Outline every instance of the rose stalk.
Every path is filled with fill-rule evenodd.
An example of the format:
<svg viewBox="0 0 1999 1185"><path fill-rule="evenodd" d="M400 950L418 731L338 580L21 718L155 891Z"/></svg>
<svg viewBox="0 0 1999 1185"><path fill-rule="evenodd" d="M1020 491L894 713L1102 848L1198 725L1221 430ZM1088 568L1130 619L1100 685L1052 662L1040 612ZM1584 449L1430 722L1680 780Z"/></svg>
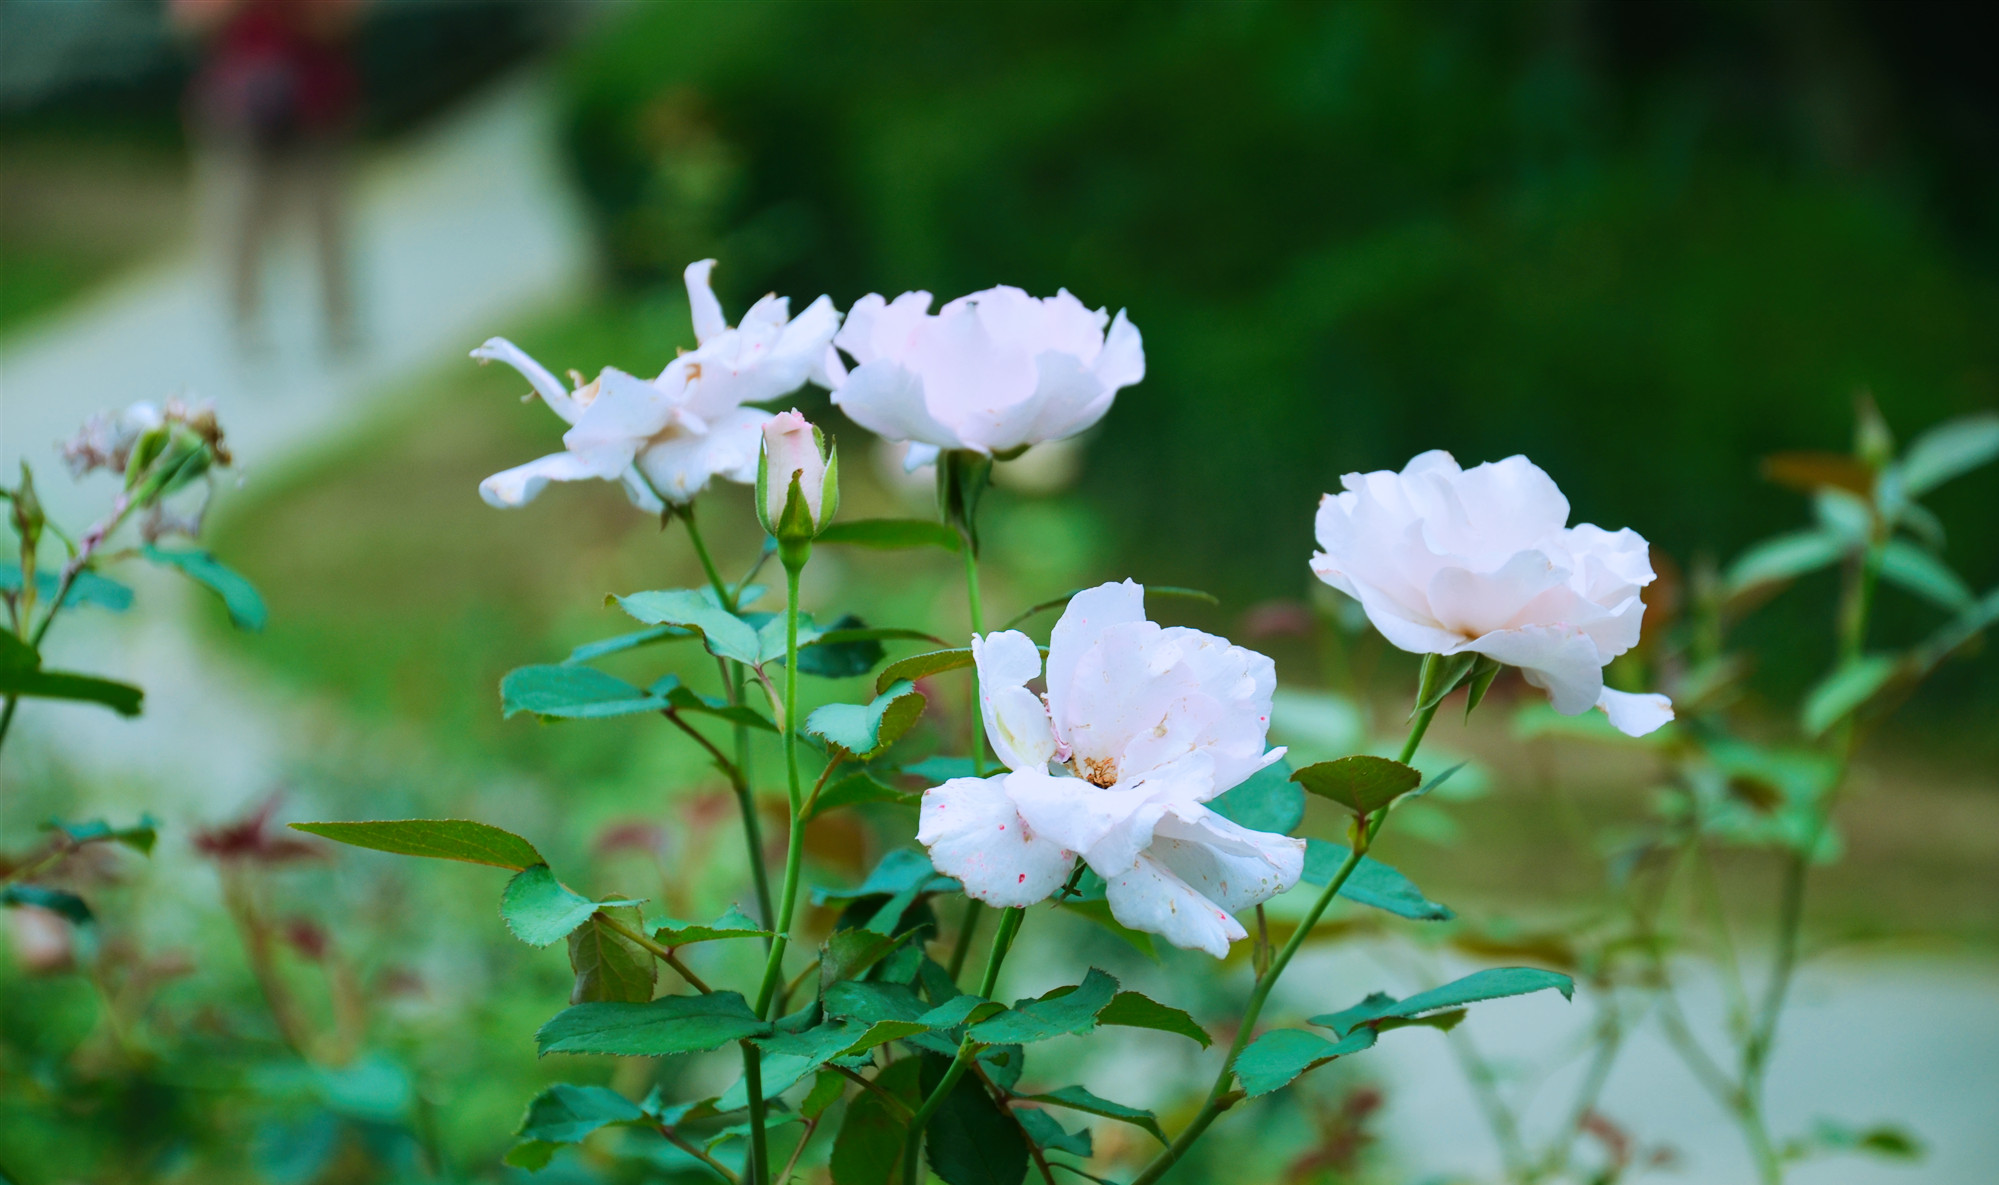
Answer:
<svg viewBox="0 0 1999 1185"><path fill-rule="evenodd" d="M977 509L996 459L1014 458L1035 444L1064 439L1089 429L1107 413L1119 389L1139 382L1145 373L1142 339L1123 311L1090 310L1066 290L1041 300L1011 286L998 286L952 300L932 315L930 292L905 292L891 301L876 293L863 297L850 308L835 344L856 362L853 370L830 369L834 402L855 422L892 441L907 442L906 469L936 464L940 515L961 537L971 633L984 634L978 570ZM983 907L975 896L968 903L947 969L955 980L961 972ZM967 720L974 774L986 772L985 752L975 720L979 715L979 673L974 672Z"/></svg>
<svg viewBox="0 0 1999 1185"><path fill-rule="evenodd" d="M803 855L806 817L797 754L799 707L797 678L800 575L810 558L812 541L836 516L839 500L837 452L828 447L820 430L793 409L772 417L763 428L763 446L756 478L756 507L761 524L778 541L778 553L786 574L786 655L781 730L786 768L790 819L780 902L772 928L775 932L753 1007L756 1016L767 1017L783 979L783 964L796 902ZM742 1044L751 1113L752 1179L761 1185L768 1180L769 1159L766 1117L761 1087L760 1054L747 1040Z"/></svg>

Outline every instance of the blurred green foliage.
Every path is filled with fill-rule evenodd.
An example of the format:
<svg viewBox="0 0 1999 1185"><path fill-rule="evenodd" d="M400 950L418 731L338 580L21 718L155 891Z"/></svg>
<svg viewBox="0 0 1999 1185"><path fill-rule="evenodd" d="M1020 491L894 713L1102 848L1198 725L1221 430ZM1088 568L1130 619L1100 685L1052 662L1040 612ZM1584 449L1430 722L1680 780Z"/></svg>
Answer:
<svg viewBox="0 0 1999 1185"><path fill-rule="evenodd" d="M1123 549L1112 570L1143 564L1155 581L1210 585L1234 604L1302 589L1313 505L1344 471L1392 467L1433 446L1471 463L1524 451L1557 477L1581 520L1640 529L1670 561L1721 558L1804 517L1802 500L1758 480L1757 458L1781 447L1843 448L1855 391L1869 388L1904 435L1999 394L1999 292L1947 224L1935 146L1891 119L1856 11L1840 7L1585 4L657 4L601 26L569 55L571 150L618 275L634 286L671 282L684 262L714 254L725 300L736 307L766 289L838 300L923 286L942 299L1000 282L1128 309L1147 337L1149 376L1103 423L1081 488ZM1938 500L1955 533L1946 554L1978 589L1999 581L1999 522L1974 510L1999 498L1999 473L1983 473ZM1822 620L1785 607L1754 624L1773 690L1794 693L1825 658ZM1938 680L1933 705L1999 696L1999 678L1964 663ZM1883 628L1914 638L1934 615L1892 596Z"/></svg>

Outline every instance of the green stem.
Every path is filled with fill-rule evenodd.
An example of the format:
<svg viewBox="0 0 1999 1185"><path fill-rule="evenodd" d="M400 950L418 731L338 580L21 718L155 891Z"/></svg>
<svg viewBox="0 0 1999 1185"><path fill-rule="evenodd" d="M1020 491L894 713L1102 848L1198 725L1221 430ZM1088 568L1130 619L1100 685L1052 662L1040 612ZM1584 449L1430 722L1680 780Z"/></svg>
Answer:
<svg viewBox="0 0 1999 1185"><path fill-rule="evenodd" d="M1388 814L1385 807L1354 827L1354 839L1350 853L1270 965L1268 972L1258 977L1236 1035L1203 1106L1189 1126L1132 1181L1130 1185L1151 1185L1171 1169L1219 1115L1244 1097L1241 1091L1231 1088L1236 1060L1251 1039L1260 1013L1279 978L1367 852ZM1398 760L1406 765L1413 757L1439 706L1435 704L1417 714Z"/></svg>
<svg viewBox="0 0 1999 1185"><path fill-rule="evenodd" d="M941 1080L925 1099L910 1121L905 1141L903 1182L908 1185L918 1182L922 1135L925 1127L976 1056L978 1045L968 1035L962 1039L957 1053ZM1019 907L1009 907L1003 911L988 957L977 995L990 1000L1002 964L1024 917L1024 910Z"/></svg>
<svg viewBox="0 0 1999 1185"><path fill-rule="evenodd" d="M80 546L62 570L56 591L50 601L41 621L26 639L31 647L38 649L64 604L77 576L82 572L104 540L121 524L133 507L129 494L120 492L108 517L85 532ZM19 696L9 695L0 711L0 747L4 745L17 709ZM24 592L34 589L32 559L24 563Z"/></svg>
<svg viewBox="0 0 1999 1185"><path fill-rule="evenodd" d="M772 929L774 918L768 872L764 860L762 834L750 778L750 742L747 725L732 723L735 759L732 770L728 769L742 819L745 842L761 921ZM685 525L690 541L721 607L731 613L735 612L738 592L724 581L698 528L692 502L676 510ZM744 677L740 664L725 662L725 690L730 706L741 705ZM766 939L767 951L772 940Z"/></svg>
<svg viewBox="0 0 1999 1185"><path fill-rule="evenodd" d="M764 1016L782 979L782 966L795 906L802 859L804 833L803 796L797 760L797 671L800 567L787 564L786 651L783 736L791 814L782 893L774 928L775 934L755 1005L757 1015Z"/></svg>
<svg viewBox="0 0 1999 1185"><path fill-rule="evenodd" d="M951 980L957 981L967 960L983 910L983 903L974 898L968 898L947 969ZM985 749L978 673L975 667L971 672L968 722L971 758L975 777L985 774ZM972 633L978 635L983 633L981 596L976 555L968 537L963 542L969 616Z"/></svg>
<svg viewBox="0 0 1999 1185"><path fill-rule="evenodd" d="M979 679L976 667L971 670L970 687L970 707L968 717L971 757L975 776L983 776L985 772L985 759ZM962 550L965 565L967 597L971 630L974 635L983 635L981 598L976 555L967 540Z"/></svg>
<svg viewBox="0 0 1999 1185"><path fill-rule="evenodd" d="M705 573L724 610L733 612L735 608L734 600L729 587L720 574L697 527L693 503L674 508L685 524L689 538Z"/></svg>
<svg viewBox="0 0 1999 1185"><path fill-rule="evenodd" d="M681 962L673 949L658 942L642 932L619 921L607 913L600 913L598 917L600 924L625 938L665 963L701 994L710 994L713 990L699 976Z"/></svg>
<svg viewBox="0 0 1999 1185"><path fill-rule="evenodd" d="M748 1163L745 1167L751 1181L763 1185L770 1180L768 1168L769 1164L767 1110L762 1087L760 1052L753 1042L746 1040L741 1043L745 1083L751 1119L751 1137Z"/></svg>

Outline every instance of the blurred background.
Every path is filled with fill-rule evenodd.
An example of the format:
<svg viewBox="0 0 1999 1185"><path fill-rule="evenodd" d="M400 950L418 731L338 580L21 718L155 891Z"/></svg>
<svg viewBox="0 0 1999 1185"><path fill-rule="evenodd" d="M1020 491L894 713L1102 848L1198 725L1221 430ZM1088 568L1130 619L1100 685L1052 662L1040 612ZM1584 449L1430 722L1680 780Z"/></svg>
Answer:
<svg viewBox="0 0 1999 1185"><path fill-rule="evenodd" d="M1120 577L1209 589L1221 604L1156 608L1274 654L1288 689L1275 739L1332 752L1399 725L1413 665L1343 629L1307 570L1314 504L1342 475L1445 447L1467 464L1525 452L1559 481L1580 520L1641 531L1662 574L1647 631L1669 629L1699 574L1811 516L1807 498L1763 479L1759 459L1782 449L1847 449L1863 392L1904 440L1942 419L1999 406L1999 22L1978 5L1754 2L807 4L0 0L0 473L31 464L50 514L76 531L103 512L112 484L69 481L56 448L90 413L175 395L214 401L242 468L218 497L206 544L263 589L269 628L239 635L210 603L139 573L131 612L66 618L49 638L50 659L145 685L144 718L29 703L0 765L0 852L28 848L45 818L158 816L159 848L87 870L126 978L93 995L77 953L17 925L0 948L0 1173L27 1182L527 1180L498 1163L525 1100L545 1081L612 1081L601 1062L534 1058L528 1036L568 995L561 956L513 945L492 917L490 871L277 844L255 819L410 816L475 816L525 832L603 890L665 895L665 912L694 917L737 892L725 789L678 737L647 719L552 726L500 718L499 676L626 628L603 594L700 582L691 552L604 485L558 486L518 513L483 506L477 481L552 448L557 422L466 351L503 333L553 369L655 371L692 338L679 270L707 256L732 316L767 290L804 302L924 288L944 299L1001 282L1127 311L1145 335L1149 373L1085 439L1001 466L987 518L988 603L999 618L1077 586ZM1824 1112L1902 1123L1926 1148L1920 1161L1811 1160L1798 1182L1989 1180L1999 1034L1999 672L1978 658L1948 664L1869 742L1806 928L1818 952L1778 1057L1771 1109L1795 1127ZM1605 880L1605 834L1643 815L1658 773L1647 750L1521 733L1497 710L1439 739L1476 762L1453 800L1396 840L1394 863L1482 926L1560 927ZM1207 1180L1502 1180L1500 1144L1442 1038L1357 1059L1293 1103L1218 1129ZM1638 1041L1611 1080L1601 1111L1662 1180L1751 1180L1738 1140L1665 1049ZM1733 640L1759 656L1736 709L1748 730L1777 737L1830 660L1833 575L1820 573L1742 621ZM829 554L809 572L813 607L878 606L878 623L965 631L953 561ZM1522 1095L1569 1075L1584 1013L1523 1000L1466 1026ZM245 936L268 924L309 1007L346 1025L350 1055L315 1068L287 1059ZM1946 559L1976 591L1999 585L1999 468L1938 491ZM930 497L811 389L798 404L851 449L844 515L927 515ZM1171 1112L1208 1065L1136 1044L1113 1061L1100 1092ZM1389 939L1328 950L1294 1008L1420 975ZM815 877L852 885L906 826L887 814L815 837ZM743 489L705 500L706 531L727 571L747 567L761 541ZM599 1154L560 1158L540 1180L673 1180L684 1168ZM1935 608L1886 590L1875 637L1904 645L1936 627ZM1149 962L1113 943L1091 953L1122 975L1198 981L1198 959ZM1725 890L1752 909L1773 894L1770 864L1747 856L1721 868ZM933 698L937 747L963 734L956 692ZM1064 981L1053 957L1013 968L1020 992ZM305 64L276 83L255 68L274 42ZM670 887L711 862L695 900Z"/></svg>

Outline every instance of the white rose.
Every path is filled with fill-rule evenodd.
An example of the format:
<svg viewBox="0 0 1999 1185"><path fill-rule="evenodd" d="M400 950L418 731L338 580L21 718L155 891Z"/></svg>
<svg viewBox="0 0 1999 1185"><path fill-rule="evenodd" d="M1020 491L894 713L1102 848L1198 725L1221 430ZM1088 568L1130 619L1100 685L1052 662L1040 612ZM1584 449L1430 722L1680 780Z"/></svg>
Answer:
<svg viewBox="0 0 1999 1185"><path fill-rule="evenodd" d="M1313 570L1323 581L1358 600L1377 629L1393 644L1410 652L1449 655L1472 651L1521 670L1528 683L1545 690L1557 711L1570 715L1601 707L1620 730L1635 736L1652 732L1674 718L1666 696L1625 694L1603 686L1602 667L1638 643L1644 608L1640 591L1654 579L1645 539L1627 528L1613 533L1589 524L1568 527L1569 504L1550 477L1522 455L1464 470L1443 450L1417 455L1403 470L1344 475L1342 494L1324 496L1317 517Z"/></svg>
<svg viewBox="0 0 1999 1185"><path fill-rule="evenodd" d="M1233 914L1288 890L1301 875L1304 841L1241 827L1202 805L1283 755L1264 748L1275 678L1272 660L1195 629L1161 627L1145 619L1142 588L1128 580L1077 593L1052 633L1046 670L1046 696L1037 696L1025 686L1044 671L1038 651L1024 633L1005 631L974 639L985 728L996 753L1012 772L983 779L956 778L924 793L919 836L937 869L960 880L970 896L1000 906L1025 906L1047 897L1064 883L1078 855L1105 879L1109 908L1120 923L1220 957L1246 932Z"/></svg>
<svg viewBox="0 0 1999 1185"><path fill-rule="evenodd" d="M1036 299L1017 288L1000 286L953 300L932 316L929 292L906 292L891 302L873 293L854 304L835 343L858 363L850 374L833 370L834 401L855 422L891 440L913 442L904 462L911 470L934 461L939 450L966 450L991 455L1072 436L1095 424L1108 410L1117 391L1143 379L1144 359L1140 335L1121 310L1113 320L1104 310L1091 311L1064 289L1052 298Z"/></svg>
<svg viewBox="0 0 1999 1185"><path fill-rule="evenodd" d="M748 484L755 480L763 426L769 414L743 404L777 398L810 381L831 384L827 369L840 316L823 295L795 319L788 317L788 300L772 295L757 301L735 329L728 326L708 282L714 260L689 265L685 276L698 346L678 357L650 382L608 367L593 381L567 391L553 374L504 338L493 338L471 353L476 359L503 361L521 373L547 404L571 426L563 438L564 450L490 477L480 484L483 498L496 507L515 507L534 499L549 481L620 480L634 504L653 513L663 509L661 498L678 505L689 503L716 477Z"/></svg>

